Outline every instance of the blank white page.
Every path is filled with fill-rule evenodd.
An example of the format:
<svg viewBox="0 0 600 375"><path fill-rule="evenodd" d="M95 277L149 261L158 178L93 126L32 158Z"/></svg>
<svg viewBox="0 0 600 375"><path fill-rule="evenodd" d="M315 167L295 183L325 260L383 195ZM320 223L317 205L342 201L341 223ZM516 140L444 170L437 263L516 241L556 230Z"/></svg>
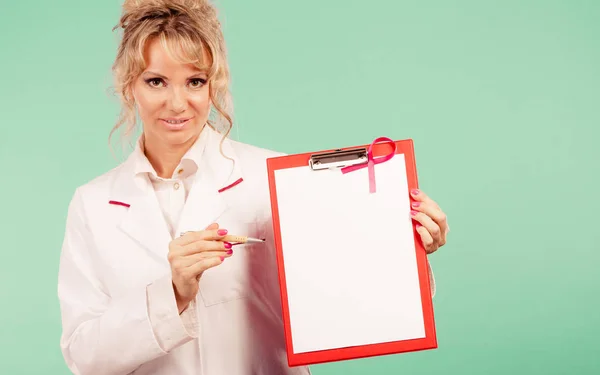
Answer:
<svg viewBox="0 0 600 375"><path fill-rule="evenodd" d="M426 337L425 333L412 226L404 157L398 153L390 160L375 166L376 193L370 194L367 168L344 174L339 170L312 171L308 166L275 171L275 176L293 348L298 353Z"/></svg>

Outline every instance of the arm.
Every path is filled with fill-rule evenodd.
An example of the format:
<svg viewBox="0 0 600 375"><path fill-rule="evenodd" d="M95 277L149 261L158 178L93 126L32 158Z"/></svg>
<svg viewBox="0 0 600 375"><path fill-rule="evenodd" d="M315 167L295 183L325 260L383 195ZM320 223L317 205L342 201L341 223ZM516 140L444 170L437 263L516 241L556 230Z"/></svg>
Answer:
<svg viewBox="0 0 600 375"><path fill-rule="evenodd" d="M436 292L436 287L434 275L432 268L428 259L427 260L427 271L428 269L430 287L431 295L432 299L435 296Z"/></svg>
<svg viewBox="0 0 600 375"><path fill-rule="evenodd" d="M89 230L86 225L82 202L77 190L69 206L65 235L61 254L58 281L58 295L61 309L63 330L60 342L62 352L67 365L74 374L80 375L91 374L120 375L130 373L141 365L166 354L175 348L197 337L197 324L195 306L193 302L180 317L175 299L171 275L169 274L147 286L113 298L104 289L97 276L93 260L94 247L91 243Z"/></svg>

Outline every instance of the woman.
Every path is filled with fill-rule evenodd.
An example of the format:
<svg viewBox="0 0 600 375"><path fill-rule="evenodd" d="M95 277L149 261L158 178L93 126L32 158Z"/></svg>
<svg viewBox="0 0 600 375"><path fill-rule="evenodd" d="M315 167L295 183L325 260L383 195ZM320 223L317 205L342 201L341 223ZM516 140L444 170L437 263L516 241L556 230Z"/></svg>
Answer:
<svg viewBox="0 0 600 375"><path fill-rule="evenodd" d="M123 36L114 65L116 86L123 103L123 115L115 128L126 125L128 133L135 128L136 111L143 125L143 133L130 157L119 166L77 189L70 203L61 258L58 289L61 306L63 330L61 348L68 367L76 374L200 374L215 375L274 374L309 374L307 367L289 368L286 357L274 249L247 245L235 254L230 244L220 241L226 233L271 237L271 222L265 159L280 154L229 140L226 136L231 128L228 69L223 38L215 11L205 0L126 0L119 27L123 29ZM422 225L418 230L428 251L432 252L445 243L447 228L443 214L435 203L422 193L414 194L414 219Z"/></svg>

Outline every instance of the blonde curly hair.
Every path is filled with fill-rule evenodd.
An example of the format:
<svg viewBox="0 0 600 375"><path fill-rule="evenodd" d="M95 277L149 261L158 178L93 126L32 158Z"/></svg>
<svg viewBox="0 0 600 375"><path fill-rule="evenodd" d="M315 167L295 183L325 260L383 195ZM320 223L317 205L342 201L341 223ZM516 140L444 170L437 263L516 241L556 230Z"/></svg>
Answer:
<svg viewBox="0 0 600 375"><path fill-rule="evenodd" d="M230 76L224 39L216 10L208 0L125 0L122 7L123 11L119 22L112 30L122 29L122 36L117 55L112 67L116 92L122 103L121 113L117 122L110 133L109 140L115 131L125 125L124 136L130 136L136 128L136 118L135 103L132 92L134 82L145 69L144 49L149 39L158 38L165 49L173 58L182 63L189 63L201 68L209 67L208 72L209 94L212 105L208 123L224 134L224 138L228 135L233 125L232 114L232 102L229 86ZM202 61L205 54L209 57L210 62Z"/></svg>

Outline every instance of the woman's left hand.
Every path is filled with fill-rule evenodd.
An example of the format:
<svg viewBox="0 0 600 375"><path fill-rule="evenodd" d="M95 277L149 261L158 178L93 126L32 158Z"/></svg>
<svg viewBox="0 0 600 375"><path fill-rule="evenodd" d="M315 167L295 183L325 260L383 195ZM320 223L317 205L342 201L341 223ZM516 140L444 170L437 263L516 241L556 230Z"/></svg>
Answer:
<svg viewBox="0 0 600 375"><path fill-rule="evenodd" d="M417 222L416 229L420 236L427 254L433 253L446 244L447 235L449 231L446 215L435 202L424 193L417 189L411 189L410 194L414 201L411 202L411 217Z"/></svg>

